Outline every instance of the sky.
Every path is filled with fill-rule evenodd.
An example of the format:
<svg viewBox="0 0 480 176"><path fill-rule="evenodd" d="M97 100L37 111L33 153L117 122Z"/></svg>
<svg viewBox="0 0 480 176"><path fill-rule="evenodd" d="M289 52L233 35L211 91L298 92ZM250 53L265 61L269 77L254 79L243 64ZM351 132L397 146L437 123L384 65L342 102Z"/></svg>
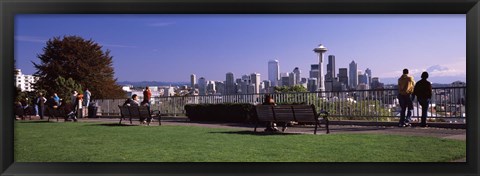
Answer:
<svg viewBox="0 0 480 176"><path fill-rule="evenodd" d="M232 72L237 79L245 74L260 73L262 81L268 79L268 60L277 59L280 65L280 72L292 72L295 67L300 67L302 77L308 77L311 64L318 63L318 57L312 50L322 43L328 50L325 55L336 55L336 73L341 68L348 68L348 64L354 60L362 72L369 67L373 77L379 77L381 82L395 83L404 68L408 68L417 81L422 71L429 71L432 83L450 83L457 80L466 81L466 18L464 14L433 15L327 15L323 14L241 15L227 15L223 14L207 15L156 14L146 15L112 14L108 15L60 14L24 14L15 16L15 57L17 66L25 74L32 74L36 71L31 62L40 63L37 55L42 54L47 41L54 37L73 35L92 40L101 45L103 50L110 50L113 57L113 65L117 81L148 81L189 82L191 73L209 80L224 81L226 72ZM328 59L323 62L325 71Z"/></svg>

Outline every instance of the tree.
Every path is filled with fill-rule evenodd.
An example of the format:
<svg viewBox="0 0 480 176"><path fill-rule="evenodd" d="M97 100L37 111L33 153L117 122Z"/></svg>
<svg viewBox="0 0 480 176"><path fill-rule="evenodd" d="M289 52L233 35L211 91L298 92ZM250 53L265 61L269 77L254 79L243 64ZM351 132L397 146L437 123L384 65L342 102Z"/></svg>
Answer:
<svg viewBox="0 0 480 176"><path fill-rule="evenodd" d="M53 88L52 93L57 93L58 96L63 99L67 102L73 103L75 102L70 102L70 96L73 91L77 91L79 93L83 93L82 88L82 86L78 84L71 78L66 79L61 76L59 76L55 81L55 85Z"/></svg>
<svg viewBox="0 0 480 176"><path fill-rule="evenodd" d="M289 93L304 92L308 92L306 88L301 85L295 85L293 86L287 86L275 87L275 93Z"/></svg>
<svg viewBox="0 0 480 176"><path fill-rule="evenodd" d="M36 89L44 89L50 92L55 90L59 91L54 87L57 86L56 82L59 77L62 77L68 81L70 78L76 83L80 85L84 88L88 88L92 93L92 98L102 99L109 98L124 98L125 94L119 85L116 84L116 80L114 77L114 73L112 57L109 50L103 51L101 46L90 39L89 41L77 36L64 36L63 38L55 37L47 41L42 54L37 55L41 62L37 63L32 62L37 70L34 75L40 77L35 85Z"/></svg>

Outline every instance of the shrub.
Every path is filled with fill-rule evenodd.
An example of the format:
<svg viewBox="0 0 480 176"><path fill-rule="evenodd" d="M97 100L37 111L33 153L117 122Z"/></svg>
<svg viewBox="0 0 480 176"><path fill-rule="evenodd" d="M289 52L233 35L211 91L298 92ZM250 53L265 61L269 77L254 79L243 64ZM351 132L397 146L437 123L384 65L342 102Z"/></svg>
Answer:
<svg viewBox="0 0 480 176"><path fill-rule="evenodd" d="M186 114L191 121L207 121L228 122L251 122L255 120L256 114L254 105L250 104L228 103L223 104L191 104L185 105Z"/></svg>

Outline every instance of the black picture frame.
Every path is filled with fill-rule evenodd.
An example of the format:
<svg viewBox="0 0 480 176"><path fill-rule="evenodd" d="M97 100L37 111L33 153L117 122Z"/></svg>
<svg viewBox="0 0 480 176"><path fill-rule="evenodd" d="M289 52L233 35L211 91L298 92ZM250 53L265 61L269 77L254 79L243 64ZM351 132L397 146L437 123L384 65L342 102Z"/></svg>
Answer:
<svg viewBox="0 0 480 176"><path fill-rule="evenodd" d="M0 148L1 153L0 168L1 175L150 175L238 175L268 175L272 174L305 175L441 175L479 175L479 119L479 94L480 90L478 84L479 69L480 29L480 4L478 0L310 0L291 1L287 0L261 0L257 1L211 0L119 0L115 1L109 0L90 1L80 0L52 0L48 1L26 0L0 0L1 21L0 50L1 55L0 64L0 137L1 141ZM467 117L476 117L467 119L467 162L453 163L18 163L14 162L14 133L13 106L14 92L13 88L14 28L14 17L18 14L466 14L467 82L467 102L466 111Z"/></svg>

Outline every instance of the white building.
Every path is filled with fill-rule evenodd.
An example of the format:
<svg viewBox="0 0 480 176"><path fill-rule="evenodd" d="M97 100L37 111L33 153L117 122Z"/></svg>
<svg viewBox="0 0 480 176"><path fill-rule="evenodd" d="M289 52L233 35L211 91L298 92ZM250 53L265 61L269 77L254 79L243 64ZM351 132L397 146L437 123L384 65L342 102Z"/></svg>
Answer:
<svg viewBox="0 0 480 176"><path fill-rule="evenodd" d="M268 63L268 80L270 80L271 84L271 86L279 86L278 82L280 78L280 77L279 60L270 60Z"/></svg>
<svg viewBox="0 0 480 176"><path fill-rule="evenodd" d="M35 90L33 86L33 84L37 82L39 78L40 77L38 77L31 75L26 75L21 72L21 69L16 69L17 73L18 74L14 75L15 81L15 86L21 89L21 91L33 91Z"/></svg>
<svg viewBox="0 0 480 176"><path fill-rule="evenodd" d="M169 96L173 96L175 95L175 91L174 87L168 86L170 87L167 87L163 88L163 96L165 97Z"/></svg>

